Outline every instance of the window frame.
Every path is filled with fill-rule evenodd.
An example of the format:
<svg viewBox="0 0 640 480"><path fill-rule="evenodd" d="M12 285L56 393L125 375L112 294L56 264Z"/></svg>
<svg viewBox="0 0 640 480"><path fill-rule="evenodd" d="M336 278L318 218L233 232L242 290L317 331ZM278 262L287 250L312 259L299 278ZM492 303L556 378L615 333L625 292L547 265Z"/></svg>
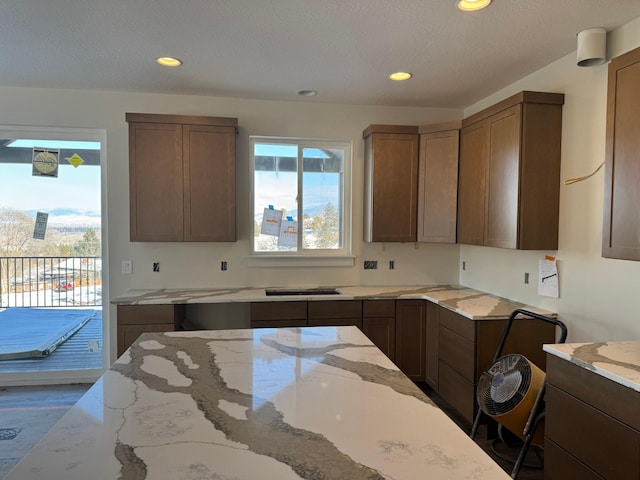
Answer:
<svg viewBox="0 0 640 480"><path fill-rule="evenodd" d="M345 140L331 140L307 138L249 135L250 207L251 232L249 266L262 266L281 265L300 266L327 265L344 266L353 265L352 248L352 187L351 178L353 146L351 141ZM298 153L298 165L296 169L297 179L297 211L303 211L300 207L304 196L302 163L300 159L302 152L305 148L325 148L340 149L344 151L344 157L342 177L342 228L343 232L342 249L306 249L302 248L303 224L299 216L298 250L293 252L277 251L256 251L254 232L256 210L255 203L255 144L265 143L289 145L296 144Z"/></svg>

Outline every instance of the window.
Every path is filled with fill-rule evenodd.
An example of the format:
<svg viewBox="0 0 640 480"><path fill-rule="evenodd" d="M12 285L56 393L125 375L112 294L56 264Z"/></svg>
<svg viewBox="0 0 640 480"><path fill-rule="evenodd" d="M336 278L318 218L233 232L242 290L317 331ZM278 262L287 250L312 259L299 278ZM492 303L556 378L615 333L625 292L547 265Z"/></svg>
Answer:
<svg viewBox="0 0 640 480"><path fill-rule="evenodd" d="M253 234L252 254L265 256L322 257L348 256L350 252L350 204L349 173L351 150L351 144L347 142L265 137L250 137L251 167L253 171Z"/></svg>

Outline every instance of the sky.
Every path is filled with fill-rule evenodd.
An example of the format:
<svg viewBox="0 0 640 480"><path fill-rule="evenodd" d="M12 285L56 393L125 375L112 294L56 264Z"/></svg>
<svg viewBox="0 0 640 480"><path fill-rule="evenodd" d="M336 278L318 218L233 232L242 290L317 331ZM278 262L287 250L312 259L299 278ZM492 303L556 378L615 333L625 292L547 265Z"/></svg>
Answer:
<svg viewBox="0 0 640 480"><path fill-rule="evenodd" d="M0 163L0 208L12 208L22 210L46 210L58 208L69 208L100 213L101 209L100 188L101 190L100 177L101 170L99 166L88 166L80 165L77 169L70 165L60 165L58 177L41 177L32 175L32 166L28 164L10 164Z"/></svg>
<svg viewBox="0 0 640 480"><path fill-rule="evenodd" d="M284 171L255 171L254 182L254 199L255 217L259 220L262 216L263 210L271 205L276 209L284 209L288 212L297 210L298 206L296 201L297 183L297 173ZM303 210L319 206L324 206L330 202L338 209L339 202L341 174L330 172L308 172L303 174ZM255 143L254 155L281 157L298 157L298 145ZM327 154L316 148L304 147L304 158L327 158Z"/></svg>
<svg viewBox="0 0 640 480"><path fill-rule="evenodd" d="M33 176L32 172L33 168L31 164L0 163L0 209L14 209L24 211L38 211L50 214L48 221L49 225L76 226L83 226L87 225L100 229L101 203L101 167L94 165L80 165L76 168L68 163L65 159L60 159L57 177ZM76 211L68 214L51 214L54 209L71 209Z"/></svg>
<svg viewBox="0 0 640 480"><path fill-rule="evenodd" d="M295 194L297 190L297 174L293 172L255 172L254 190L255 210L256 217L262 218L263 209L273 205L274 209L286 209L288 213L297 209ZM316 206L325 205L330 202L338 209L339 203L339 189L340 173L308 173L304 175L303 206L305 210Z"/></svg>

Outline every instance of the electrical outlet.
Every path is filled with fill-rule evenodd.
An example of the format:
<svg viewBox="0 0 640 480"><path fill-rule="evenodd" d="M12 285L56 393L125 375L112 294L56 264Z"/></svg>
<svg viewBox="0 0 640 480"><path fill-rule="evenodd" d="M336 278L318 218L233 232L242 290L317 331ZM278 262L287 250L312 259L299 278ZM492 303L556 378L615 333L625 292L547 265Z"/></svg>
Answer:
<svg viewBox="0 0 640 480"><path fill-rule="evenodd" d="M153 262L153 272L159 272L160 270L160 263L158 262Z"/></svg>
<svg viewBox="0 0 640 480"><path fill-rule="evenodd" d="M365 270L370 269L377 269L377 261L369 261L365 260L364 263L364 268Z"/></svg>
<svg viewBox="0 0 640 480"><path fill-rule="evenodd" d="M220 266L220 270L223 271L227 271L228 267L227 261L221 261Z"/></svg>
<svg viewBox="0 0 640 480"><path fill-rule="evenodd" d="M389 269L392 270L395 268L395 262L394 260L390 260L389 263Z"/></svg>
<svg viewBox="0 0 640 480"><path fill-rule="evenodd" d="M466 270L466 261L463 261L462 264L462 269L463 271Z"/></svg>
<svg viewBox="0 0 640 480"><path fill-rule="evenodd" d="M130 260L126 260L121 262L121 273L124 274L131 274L132 272L132 261Z"/></svg>
<svg viewBox="0 0 640 480"><path fill-rule="evenodd" d="M524 274L524 284L529 284L529 274L530 273L526 272Z"/></svg>

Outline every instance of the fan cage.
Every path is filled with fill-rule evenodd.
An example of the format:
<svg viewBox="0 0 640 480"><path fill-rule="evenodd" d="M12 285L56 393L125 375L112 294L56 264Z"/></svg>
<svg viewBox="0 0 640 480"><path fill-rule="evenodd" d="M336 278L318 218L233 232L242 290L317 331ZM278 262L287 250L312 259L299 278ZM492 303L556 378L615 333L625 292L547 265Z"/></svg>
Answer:
<svg viewBox="0 0 640 480"><path fill-rule="evenodd" d="M499 358L487 369L483 373L478 383L477 396L479 405L482 411L488 415L493 416L502 415L512 410L521 403L530 388L532 376L532 370L528 361L524 356L517 354L511 354Z"/></svg>

